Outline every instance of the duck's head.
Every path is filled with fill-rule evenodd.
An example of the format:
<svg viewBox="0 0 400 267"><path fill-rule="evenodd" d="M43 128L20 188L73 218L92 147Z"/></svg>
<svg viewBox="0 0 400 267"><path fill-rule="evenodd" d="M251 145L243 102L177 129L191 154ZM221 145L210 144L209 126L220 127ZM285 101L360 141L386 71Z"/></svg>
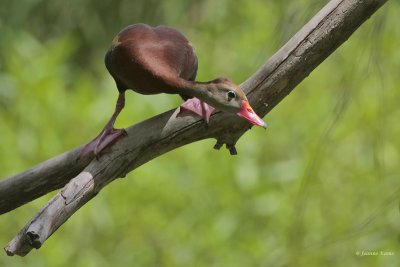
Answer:
<svg viewBox="0 0 400 267"><path fill-rule="evenodd" d="M251 123L262 127L266 129L266 124L254 111L250 105L245 94L241 88L232 82L228 79L224 78L218 78L214 80L209 82L207 88L206 86L207 94L203 100L215 108L219 110L235 114L245 119Z"/></svg>

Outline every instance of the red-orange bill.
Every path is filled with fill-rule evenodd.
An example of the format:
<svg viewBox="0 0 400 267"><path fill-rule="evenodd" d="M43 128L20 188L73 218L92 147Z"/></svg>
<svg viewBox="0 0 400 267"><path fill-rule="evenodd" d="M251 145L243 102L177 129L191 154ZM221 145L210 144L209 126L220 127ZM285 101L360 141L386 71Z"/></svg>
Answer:
<svg viewBox="0 0 400 267"><path fill-rule="evenodd" d="M242 103L241 110L236 114L239 116L245 119L251 123L255 125L262 126L260 127L266 128L267 126L267 125L254 111L251 107L248 101L242 101Z"/></svg>

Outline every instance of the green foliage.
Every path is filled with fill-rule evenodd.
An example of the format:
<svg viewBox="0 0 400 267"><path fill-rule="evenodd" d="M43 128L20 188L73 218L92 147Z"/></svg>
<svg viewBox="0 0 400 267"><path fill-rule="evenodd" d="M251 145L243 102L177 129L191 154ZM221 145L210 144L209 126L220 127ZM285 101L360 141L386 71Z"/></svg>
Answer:
<svg viewBox="0 0 400 267"><path fill-rule="evenodd" d="M225 150L213 151L213 140L198 142L173 151L152 161L110 185L75 215L52 236L39 251L34 251L25 258L0 256L0 266L310 266L399 266L399 214L400 132L399 85L400 53L398 47L400 36L398 21L399 4L392 1L375 15L266 117L269 127L266 131L255 127L238 142L239 156L231 157ZM202 81L225 75L239 84L247 78L293 34L324 5L325 1L306 0L300 1L236 1L190 0L158 1L139 0L97 1L91 0L53 1L3 0L0 12L0 164L0 178L12 175L44 160L90 140L98 133L113 111L117 93L114 83L103 65L103 56L115 34L126 25L138 22L171 25L183 31L195 46L200 62L198 79ZM124 127L177 106L181 100L171 95L143 96L128 92L126 107L117 122L117 127ZM49 198L51 194L0 217L0 244L5 245ZM395 252L394 256L356 256L357 251Z"/></svg>

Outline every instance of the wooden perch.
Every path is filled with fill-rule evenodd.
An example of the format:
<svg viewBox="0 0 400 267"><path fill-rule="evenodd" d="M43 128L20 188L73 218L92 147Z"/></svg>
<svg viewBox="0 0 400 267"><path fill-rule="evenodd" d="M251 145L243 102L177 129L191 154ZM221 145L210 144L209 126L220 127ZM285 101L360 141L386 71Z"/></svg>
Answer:
<svg viewBox="0 0 400 267"><path fill-rule="evenodd" d="M7 254L24 256L33 248L38 248L71 216L83 205L92 198L105 186L118 177L122 177L139 166L173 149L202 139L211 138L218 139L215 148L219 149L225 144L231 154L236 154L235 143L251 127L246 121L231 115L221 112L213 114L208 128L200 118L179 114L179 110L172 110L127 128L128 136L119 141L98 159L86 158L76 163L76 158L82 146L40 164L20 174L8 178L0 182L0 214L14 209L53 190L64 186L18 234L5 248ZM317 66L337 48L366 20L380 7L384 4L387 0L332 0L296 34L251 77L241 85L257 113L263 116L274 107Z"/></svg>

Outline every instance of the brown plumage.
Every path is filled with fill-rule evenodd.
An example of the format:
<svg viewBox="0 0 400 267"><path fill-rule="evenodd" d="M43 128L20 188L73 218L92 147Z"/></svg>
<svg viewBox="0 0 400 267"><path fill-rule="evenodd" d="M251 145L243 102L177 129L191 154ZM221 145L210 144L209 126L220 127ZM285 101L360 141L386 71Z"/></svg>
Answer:
<svg viewBox="0 0 400 267"><path fill-rule="evenodd" d="M126 134L123 129L114 129L113 125L118 115L124 107L125 101L124 92L129 89L138 93L147 95L163 93L181 95L186 101L181 108L202 116L207 124L214 108L224 111L234 113L254 124L265 127L265 123L255 113L250 106L244 93L237 85L225 78L218 78L208 82L196 82L195 78L197 73L198 63L193 47L183 34L172 28L165 26L150 27L144 24L135 24L125 28L115 37L105 57L105 64L109 72L115 80L119 93L115 112L100 134L81 151L79 158L91 153L97 154Z"/></svg>
<svg viewBox="0 0 400 267"><path fill-rule="evenodd" d="M196 76L198 63L193 48L185 37L179 32L171 28L164 26L158 26L154 28L144 24L136 24L127 27L120 32L116 37L106 55L105 60L106 67L115 80L121 93L127 89L131 89L140 94L152 94L167 93L176 94L181 92L179 87L185 87L185 81L194 81Z"/></svg>

